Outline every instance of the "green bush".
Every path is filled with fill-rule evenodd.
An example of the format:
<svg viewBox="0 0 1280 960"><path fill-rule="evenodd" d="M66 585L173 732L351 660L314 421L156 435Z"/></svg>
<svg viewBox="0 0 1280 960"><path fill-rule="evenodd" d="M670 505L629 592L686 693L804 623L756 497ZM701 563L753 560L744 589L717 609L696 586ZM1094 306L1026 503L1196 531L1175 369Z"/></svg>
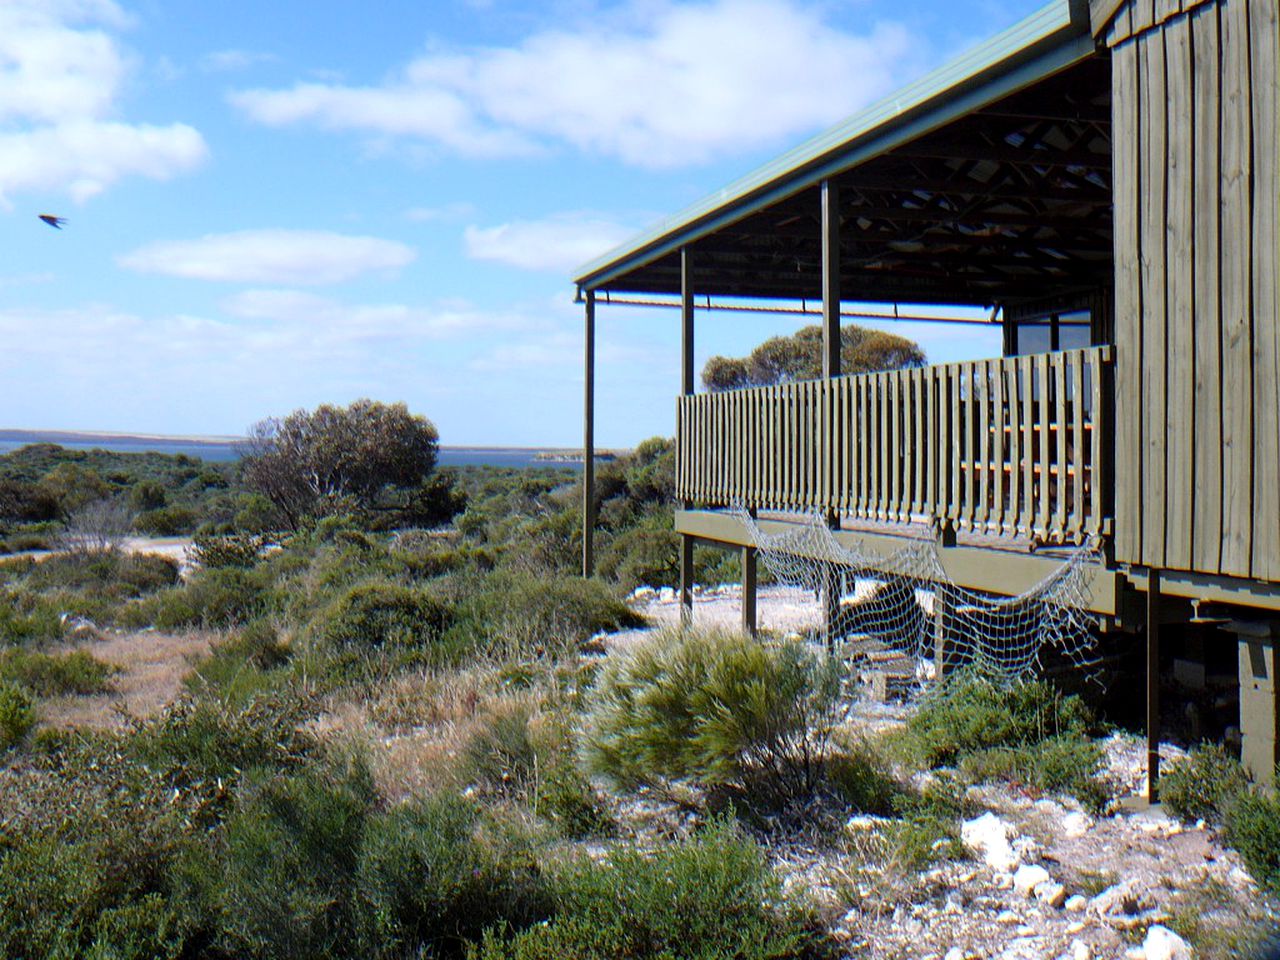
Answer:
<svg viewBox="0 0 1280 960"><path fill-rule="evenodd" d="M1202 819L1215 824L1224 823L1230 806L1248 789L1247 777L1241 764L1220 744L1204 743L1192 749L1186 761L1169 767L1160 778L1159 787L1160 801L1179 819L1189 823Z"/></svg>
<svg viewBox="0 0 1280 960"><path fill-rule="evenodd" d="M261 956L288 960L347 956L356 926L356 890L353 883L366 819L370 816L374 792L367 770L356 765L348 770L315 770L284 777L263 772L252 777L236 809L226 821L223 860L210 895L218 918L218 945L231 956Z"/></svg>
<svg viewBox="0 0 1280 960"><path fill-rule="evenodd" d="M1078 696L1062 694L1046 682L1036 681L1002 686L974 672L964 670L954 674L927 697L916 714L909 719L903 745L914 758L931 767L955 764L968 754L992 748L1034 746L1056 737L1089 735L1097 724L1092 712Z"/></svg>
<svg viewBox="0 0 1280 960"><path fill-rule="evenodd" d="M964 755L960 764L962 772L974 781L1002 780L1039 793L1065 793L1073 796L1094 814L1103 812L1112 798L1112 791L1100 774L1105 752L1097 742L1077 734L1052 737L1031 746L1003 746L980 750Z"/></svg>
<svg viewBox="0 0 1280 960"><path fill-rule="evenodd" d="M283 668L292 662L293 650L281 641L278 632L269 622L259 619L251 622L223 642L216 644L208 655L184 681L187 688L197 692L210 692L232 706L244 706L257 697L274 690Z"/></svg>
<svg viewBox="0 0 1280 960"><path fill-rule="evenodd" d="M1260 885L1274 894L1280 895L1280 797L1275 794L1250 793L1239 796L1227 809L1225 837L1227 843L1239 852L1247 868Z"/></svg>
<svg viewBox="0 0 1280 960"><path fill-rule="evenodd" d="M0 751L7 750L19 744L24 740L36 721L35 707L30 695L21 688L11 682L0 682Z"/></svg>
<svg viewBox="0 0 1280 960"><path fill-rule="evenodd" d="M124 625L134 627L152 626L162 630L178 630L191 627L232 627L250 621L262 613L267 602L268 586L255 572L234 568L197 570L187 583L158 592L122 609L119 618Z"/></svg>
<svg viewBox="0 0 1280 960"><path fill-rule="evenodd" d="M361 845L356 879L366 956L392 958L420 956L461 956L466 941L478 940L485 929L500 923L520 927L547 915L550 906L542 877L530 853L502 836L484 831L479 808L472 802L450 795L415 799L369 821Z"/></svg>
<svg viewBox="0 0 1280 960"><path fill-rule="evenodd" d="M630 655L607 664L592 698L583 755L590 770L623 785L687 778L708 784L757 785L787 795L811 791L821 774L839 688L838 664L798 643L765 644L743 635L724 631L667 631L636 647Z"/></svg>
<svg viewBox="0 0 1280 960"><path fill-rule="evenodd" d="M392 583L375 581L354 586L337 598L312 624L312 629L319 640L333 648L375 649L379 648L425 646L437 639L450 622L451 612L444 604L421 590Z"/></svg>
<svg viewBox="0 0 1280 960"><path fill-rule="evenodd" d="M78 650L67 654L53 655L22 649L9 649L0 654L0 681L21 685L37 696L82 695L101 693L109 688L111 678L119 669L96 658L86 651Z"/></svg>
<svg viewBox="0 0 1280 960"><path fill-rule="evenodd" d="M463 603L470 629L505 641L516 655L531 653L563 653L596 633L643 626L646 621L624 603L602 582L573 576L537 575L525 571L503 570L482 579Z"/></svg>
<svg viewBox="0 0 1280 960"><path fill-rule="evenodd" d="M232 567L248 569L256 564L266 543L261 535L250 533L238 533L225 535L197 534L193 539L190 550L193 561L207 569Z"/></svg>
<svg viewBox="0 0 1280 960"><path fill-rule="evenodd" d="M880 816L890 816L897 812L899 800L905 789L895 778L887 761L864 743L855 743L832 751L827 757L825 771L827 781L836 796L857 812Z"/></svg>
<svg viewBox="0 0 1280 960"><path fill-rule="evenodd" d="M141 534L157 537L173 537L189 533L196 527L198 520L197 514L189 508L180 506L167 506L141 512L133 519L134 528Z"/></svg>
<svg viewBox="0 0 1280 960"><path fill-rule="evenodd" d="M0 590L0 644L24 644L57 639L62 636L63 628L58 610L43 598L24 591Z"/></svg>
<svg viewBox="0 0 1280 960"><path fill-rule="evenodd" d="M555 914L551 920L511 936L491 930L471 956L476 960L754 960L814 957L825 954L824 944L804 916L783 902L777 882L760 850L725 823L713 823L700 836L659 849L650 856L626 846L613 850L605 863L578 862L553 879Z"/></svg>

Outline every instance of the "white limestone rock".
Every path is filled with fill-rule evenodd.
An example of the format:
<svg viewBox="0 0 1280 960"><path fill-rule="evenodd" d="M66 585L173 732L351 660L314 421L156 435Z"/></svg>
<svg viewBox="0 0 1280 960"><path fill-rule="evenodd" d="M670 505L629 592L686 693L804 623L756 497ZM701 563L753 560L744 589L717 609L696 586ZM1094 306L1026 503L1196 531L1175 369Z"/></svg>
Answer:
<svg viewBox="0 0 1280 960"><path fill-rule="evenodd" d="M1143 945L1146 960L1193 960L1195 952L1191 946L1175 932L1157 923L1148 929Z"/></svg>
<svg viewBox="0 0 1280 960"><path fill-rule="evenodd" d="M1036 885L1034 889L1035 899L1054 909L1059 909L1063 907L1067 898L1065 885L1050 880Z"/></svg>
<svg viewBox="0 0 1280 960"><path fill-rule="evenodd" d="M1010 843L1011 830L1008 824L992 813L987 813L977 818L963 822L961 829L961 838L963 843L982 858L985 863L995 871L1007 873L1012 872L1018 865L1021 859Z"/></svg>
<svg viewBox="0 0 1280 960"><path fill-rule="evenodd" d="M1013 887L1016 892L1023 897L1030 898L1038 886L1052 881L1049 873L1044 867L1037 865L1021 865L1013 875Z"/></svg>

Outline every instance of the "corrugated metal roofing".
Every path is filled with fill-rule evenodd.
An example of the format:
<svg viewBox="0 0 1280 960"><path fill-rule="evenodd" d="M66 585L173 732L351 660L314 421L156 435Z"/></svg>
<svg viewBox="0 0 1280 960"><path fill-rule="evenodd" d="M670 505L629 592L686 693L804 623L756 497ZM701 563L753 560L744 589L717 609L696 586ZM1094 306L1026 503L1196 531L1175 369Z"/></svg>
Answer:
<svg viewBox="0 0 1280 960"><path fill-rule="evenodd" d="M1078 62L1094 53L1086 0L1054 0L1039 11L949 63L676 214L661 221L610 252L578 269L573 281L582 289L596 288L679 247L833 175L854 166L975 109Z"/></svg>

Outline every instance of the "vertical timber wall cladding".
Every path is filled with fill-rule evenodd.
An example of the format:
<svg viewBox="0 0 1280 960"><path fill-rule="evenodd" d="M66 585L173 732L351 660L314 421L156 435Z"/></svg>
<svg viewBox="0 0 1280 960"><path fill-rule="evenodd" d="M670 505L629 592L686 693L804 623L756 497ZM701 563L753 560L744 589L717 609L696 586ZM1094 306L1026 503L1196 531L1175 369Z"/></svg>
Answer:
<svg viewBox="0 0 1280 960"><path fill-rule="evenodd" d="M1108 24L1113 67L1117 381L1115 557L1124 563L1280 581L1280 312L1277 307L1277 225L1280 202L1277 77L1277 0L1129 0Z"/></svg>

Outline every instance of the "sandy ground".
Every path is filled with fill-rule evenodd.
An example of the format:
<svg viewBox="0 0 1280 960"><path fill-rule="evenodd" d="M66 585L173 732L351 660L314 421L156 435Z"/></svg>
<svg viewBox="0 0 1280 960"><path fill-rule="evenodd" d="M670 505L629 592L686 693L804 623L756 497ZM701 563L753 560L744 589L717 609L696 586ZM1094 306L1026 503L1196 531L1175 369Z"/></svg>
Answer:
<svg viewBox="0 0 1280 960"><path fill-rule="evenodd" d="M757 596L757 619L760 630L783 634L820 628L822 624L822 607L811 591L792 586L768 586L759 588ZM741 586L725 585L708 591L695 592L693 618L695 624L735 628L741 625ZM657 626L674 625L679 622L680 606L675 594L662 593L652 599L634 604L636 610L652 620Z"/></svg>
<svg viewBox="0 0 1280 960"><path fill-rule="evenodd" d="M183 678L189 673L195 661L207 654L216 636L203 632L179 635L143 631L130 634L108 634L102 639L80 643L66 649L85 649L99 659L119 667L121 672L112 679L112 690L99 695L54 697L41 701L40 714L43 724L63 728L77 726L98 729L110 729L122 727L128 717L144 717L155 713L176 698L181 691Z"/></svg>

